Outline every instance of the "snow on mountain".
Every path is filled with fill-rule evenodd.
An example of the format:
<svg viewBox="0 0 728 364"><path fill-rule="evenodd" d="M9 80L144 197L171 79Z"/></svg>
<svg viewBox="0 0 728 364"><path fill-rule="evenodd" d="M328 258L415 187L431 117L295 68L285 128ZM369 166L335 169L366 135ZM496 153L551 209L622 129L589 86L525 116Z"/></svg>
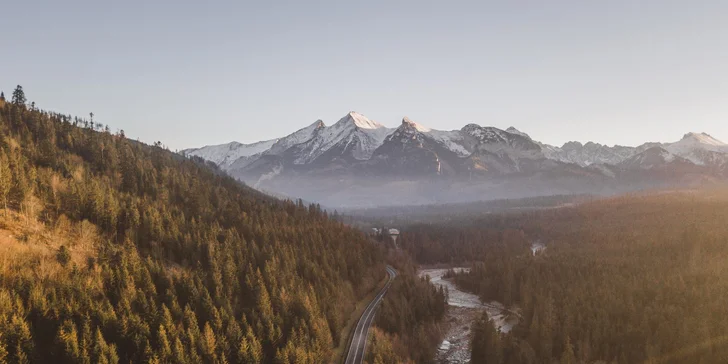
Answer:
<svg viewBox="0 0 728 364"><path fill-rule="evenodd" d="M460 131L444 131L431 129L413 121L407 117L403 117L402 126L409 126L409 128L405 128L405 130L413 130L418 132L424 137L436 142L446 149L451 151L462 157L468 157L472 152L467 148L467 144L464 137Z"/></svg>
<svg viewBox="0 0 728 364"><path fill-rule="evenodd" d="M319 130L325 128L325 124L321 120L317 120L316 122L285 137L280 139L274 144L271 147L266 153L267 154L279 155L293 146L304 143L312 139Z"/></svg>
<svg viewBox="0 0 728 364"><path fill-rule="evenodd" d="M672 155L681 157L697 165L710 165L719 166L728 164L728 145L716 139L705 133L688 133L680 141L672 143L646 143L636 147L629 147L616 145L611 147L597 143L590 142L583 144L576 142L565 143L561 148L545 144L540 144L544 154L547 158L564 162L577 164L584 167L594 164L606 164L617 165L652 148L659 147Z"/></svg>
<svg viewBox="0 0 728 364"><path fill-rule="evenodd" d="M476 142L475 150L483 150L492 153L499 154L506 154L518 158L543 158L542 148L527 136L522 133L513 133L493 127L485 127L474 124L469 124L461 129L461 132L474 138Z"/></svg>
<svg viewBox="0 0 728 364"><path fill-rule="evenodd" d="M640 163L645 167L674 162L676 158L685 163L709 167L715 170L728 171L728 145L704 133L688 133L679 141L672 143L646 143L637 147L609 146L591 142L570 142L558 147L532 140L529 135L513 127L504 130L470 123L459 130L444 131L428 128L406 117L398 128L388 128L355 112L350 112L331 126L325 126L321 120L284 137L250 144L244 144L236 142L181 151L184 155L198 156L215 163L225 170L235 170L240 173L250 170L271 171L275 168L294 165L308 165L315 161L322 167L335 160L353 162L370 160L376 150L389 140L398 142L377 152L378 158L402 149L403 145L413 145L406 153L422 153L415 148L423 148L431 152L442 149L452 151L457 158L435 155L451 159L442 162L451 169L448 173L454 173L461 165L458 158L476 157L478 165L483 164L490 170L498 170L497 163L506 162L520 166L518 161L546 159L586 167L594 166L593 170L611 174L611 166L637 168ZM422 154L420 161L430 157L426 154ZM399 155L404 162L410 159Z"/></svg>
<svg viewBox="0 0 728 364"><path fill-rule="evenodd" d="M425 134L439 143L449 150L455 153L461 157L468 157L472 152L465 146L467 145L465 139L462 134L458 131L449 131L431 130Z"/></svg>
<svg viewBox="0 0 728 364"><path fill-rule="evenodd" d="M541 144L544 154L547 158L567 163L571 163L579 165L583 167L595 164L608 164L615 165L631 157L637 153L636 148L616 145L611 147L597 143L591 142L584 144L573 141L565 143L562 147L557 147Z"/></svg>
<svg viewBox="0 0 728 364"><path fill-rule="evenodd" d="M690 162L683 158L675 155L661 147L657 146L648 149L629 158L628 158L618 164L625 169L636 169L649 170L661 168L666 168L674 164L686 164L691 165Z"/></svg>
<svg viewBox="0 0 728 364"><path fill-rule="evenodd" d="M424 137L424 132L428 132L431 130L424 127L410 120L409 118L405 117L402 121L401 125L385 138L385 142L390 142L394 141L399 140L399 142L405 144L411 141L415 141L420 143Z"/></svg>
<svg viewBox="0 0 728 364"><path fill-rule="evenodd" d="M542 153L546 159L568 163L575 163L570 161L566 160L566 158L562 156L562 152L561 148L554 146L537 142L536 142L541 148Z"/></svg>
<svg viewBox="0 0 728 364"><path fill-rule="evenodd" d="M673 144L674 145L680 145L697 146L714 151L727 151L728 145L714 138L706 133L701 133L691 132L684 135L683 139Z"/></svg>
<svg viewBox="0 0 728 364"><path fill-rule="evenodd" d="M443 165L442 155L443 149L448 150L447 141L442 142L434 139L433 134L441 138L446 138L444 133L427 128L405 117L399 127L386 137L382 145L375 151L370 164L374 170L385 175L432 176L441 174Z"/></svg>
<svg viewBox="0 0 728 364"><path fill-rule="evenodd" d="M432 131L432 129L425 127L420 124L413 121L406 116L402 119L402 124L410 126L416 130L416 131L424 133L427 133Z"/></svg>
<svg viewBox="0 0 728 364"><path fill-rule="evenodd" d="M183 155L198 156L216 163L233 177L265 191L335 204L356 204L437 203L509 196L517 197L569 193L606 193L716 179L728 179L728 145L704 133L689 133L675 143L645 143L637 147L609 146L591 142L569 142L559 147L535 141L527 134L513 127L503 130L493 127L468 124L459 130L445 131L432 129L405 117L397 128L389 128L352 111L329 127L319 120L284 137L251 144L231 143L181 151Z"/></svg>
<svg viewBox="0 0 728 364"><path fill-rule="evenodd" d="M492 127L483 127L479 125L471 123L460 129L465 133L477 138L480 142L497 143L503 143L507 142L508 138L505 131Z"/></svg>
<svg viewBox="0 0 728 364"><path fill-rule="evenodd" d="M680 156L698 165L723 165L728 159L725 155L728 154L728 145L716 139L705 133L696 133L692 132L687 134L679 141L666 146L666 150L672 153Z"/></svg>
<svg viewBox="0 0 728 364"><path fill-rule="evenodd" d="M227 144L207 146L195 149L189 149L182 151L184 155L197 156L214 163L224 169L229 166L237 160L241 158L249 157L260 154L271 148L277 141L276 139L247 144L243 144L238 142L232 142Z"/></svg>
<svg viewBox="0 0 728 364"><path fill-rule="evenodd" d="M351 120L355 126L361 129L379 129L384 128L384 126L374 121L370 120L364 116L356 112L352 111L346 116L342 120L346 119L347 120Z"/></svg>
<svg viewBox="0 0 728 364"><path fill-rule="evenodd" d="M665 150L662 150L660 154L660 156L662 159L664 161L668 163L674 161L675 159L675 155Z"/></svg>
<svg viewBox="0 0 728 364"><path fill-rule="evenodd" d="M383 143L385 138L391 133L392 129L387 128L380 124L370 120L358 113L351 112L331 126L323 128L318 131L312 139L302 144L294 163L299 165L310 163L322 155L335 147L343 148L341 150L350 150L354 159L361 160L369 159L375 150Z"/></svg>
<svg viewBox="0 0 728 364"><path fill-rule="evenodd" d="M508 128L507 127L506 132L513 134L515 134L520 135L529 139L531 139L531 137L526 133L519 130L512 126Z"/></svg>

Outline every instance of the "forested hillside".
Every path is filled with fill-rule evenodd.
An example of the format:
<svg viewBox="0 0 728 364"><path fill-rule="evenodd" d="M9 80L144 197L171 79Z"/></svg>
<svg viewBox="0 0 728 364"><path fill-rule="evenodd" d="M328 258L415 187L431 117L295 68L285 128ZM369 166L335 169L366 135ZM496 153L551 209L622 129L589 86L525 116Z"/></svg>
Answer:
<svg viewBox="0 0 728 364"><path fill-rule="evenodd" d="M592 363L596 362L639 363L728 363L728 310L728 192L720 190L627 196L588 203L575 207L480 219L465 227L419 226L402 235L402 244L423 259L435 260L438 254L446 260L462 261L465 251L474 262L471 272L455 275L454 279L460 287L477 293L487 300L496 300L521 308L522 320L509 334L500 336L484 318L475 325L472 349L472 363ZM529 245L535 238L546 244L546 250L533 255Z"/></svg>
<svg viewBox="0 0 728 364"><path fill-rule="evenodd" d="M33 105L28 106L20 87L9 101L0 101L0 333L0 363L52 362L57 363L237 363L326 363L355 302L369 292L384 275L383 254L361 234L331 219L318 206L274 200L243 186L199 160L187 160L161 147L161 143L150 146L127 139L123 131L115 132L94 121L39 110Z"/></svg>

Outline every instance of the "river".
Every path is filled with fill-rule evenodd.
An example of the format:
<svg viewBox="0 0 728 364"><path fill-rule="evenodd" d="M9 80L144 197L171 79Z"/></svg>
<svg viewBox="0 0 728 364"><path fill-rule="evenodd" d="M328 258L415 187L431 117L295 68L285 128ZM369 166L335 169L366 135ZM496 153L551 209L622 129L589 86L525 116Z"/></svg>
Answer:
<svg viewBox="0 0 728 364"><path fill-rule="evenodd" d="M470 359L470 350L469 345L471 334L471 329L470 325L478 319L482 312L486 311L498 330L503 333L508 333L518 321L517 317L508 314L501 303L494 301L485 303L476 295L459 290L453 282L442 277L449 269L423 269L418 272L419 276L429 276L432 283L437 286L445 287L448 292L448 302L449 308L445 320L447 331L444 339L439 347L436 359L437 363L450 364L468 363ZM452 269L460 271L468 268L457 267Z"/></svg>

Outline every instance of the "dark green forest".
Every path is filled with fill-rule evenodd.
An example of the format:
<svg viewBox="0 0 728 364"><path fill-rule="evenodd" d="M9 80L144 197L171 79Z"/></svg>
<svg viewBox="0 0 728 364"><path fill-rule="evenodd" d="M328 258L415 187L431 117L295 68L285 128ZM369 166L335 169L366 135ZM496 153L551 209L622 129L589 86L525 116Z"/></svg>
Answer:
<svg viewBox="0 0 728 364"><path fill-rule="evenodd" d="M28 102L20 86L9 100L0 100L0 322L0 363L264 363L327 363L356 302L370 292L384 277L384 251L362 234L330 218L319 206L273 199L244 186L200 160L189 160L167 150L160 143L150 146L127 138L123 131L114 132L94 120L43 111Z"/></svg>
<svg viewBox="0 0 728 364"><path fill-rule="evenodd" d="M728 194L724 188L657 194L632 195L585 203L576 207L479 218L453 225L414 225L401 235L402 246L422 261L467 264L472 266L471 271L451 275L460 288L479 294L486 301L497 300L521 312L521 322L508 334L499 334L485 316L475 324L471 348L474 363L727 363L728 358ZM546 244L546 251L533 254L529 246L536 239Z"/></svg>

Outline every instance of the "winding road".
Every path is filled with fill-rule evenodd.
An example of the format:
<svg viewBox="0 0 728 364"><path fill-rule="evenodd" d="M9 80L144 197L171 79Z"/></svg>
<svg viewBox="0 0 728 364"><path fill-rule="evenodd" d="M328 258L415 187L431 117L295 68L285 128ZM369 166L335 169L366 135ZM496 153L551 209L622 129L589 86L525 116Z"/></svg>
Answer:
<svg viewBox="0 0 728 364"><path fill-rule="evenodd" d="M346 358L345 364L359 364L364 362L364 358L366 351L368 332L374 319L378 306L398 272L390 266L387 266L387 271L389 275L389 280L374 299L369 304L364 311L355 328Z"/></svg>

